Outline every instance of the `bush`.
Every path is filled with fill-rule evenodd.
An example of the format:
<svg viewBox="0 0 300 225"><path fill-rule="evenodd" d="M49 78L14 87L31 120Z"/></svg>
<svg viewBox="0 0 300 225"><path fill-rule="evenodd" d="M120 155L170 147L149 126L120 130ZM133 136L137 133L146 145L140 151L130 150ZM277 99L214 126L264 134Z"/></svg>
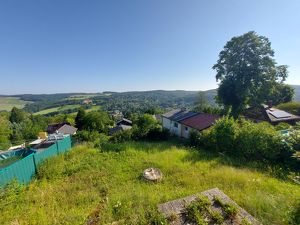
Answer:
<svg viewBox="0 0 300 225"><path fill-rule="evenodd" d="M215 125L211 129L209 134L206 139L207 147L212 148L218 151L225 152L227 152L231 154L234 154L236 150L235 145L236 138L238 134L239 129L238 124L233 118L227 117L222 117L224 118L218 120Z"/></svg>
<svg viewBox="0 0 300 225"><path fill-rule="evenodd" d="M248 121L243 121L242 125L239 129L239 133L236 139L236 147L238 151L238 155L251 159L260 160L260 159L275 160L279 159L281 152L285 147L285 143L283 142L281 137L275 129L271 125L264 123L260 123L256 124Z"/></svg>
<svg viewBox="0 0 300 225"><path fill-rule="evenodd" d="M284 162L290 161L294 151L292 147L299 147L300 139L300 134L298 139L294 137L294 140L284 141L282 137L274 127L267 123L255 123L244 120L236 121L232 118L225 117L218 120L213 127L203 132L191 132L189 141L192 146L197 147L203 147L215 151L224 152L231 156L240 157L250 160L266 160L274 162Z"/></svg>
<svg viewBox="0 0 300 225"><path fill-rule="evenodd" d="M190 146L195 147L202 147L204 145L202 141L202 133L198 132L200 131L192 130L190 133L189 138L189 142Z"/></svg>
<svg viewBox="0 0 300 225"><path fill-rule="evenodd" d="M121 131L114 134L110 137L110 142L114 143L118 143L122 142L129 141L132 139L132 131L130 130L124 130L126 131Z"/></svg>
<svg viewBox="0 0 300 225"><path fill-rule="evenodd" d="M74 137L76 142L89 142L93 144L95 148L100 148L102 147L100 146L109 141L109 137L106 135L102 133L100 133L96 131L88 131L84 130L82 131L78 131L76 135Z"/></svg>
<svg viewBox="0 0 300 225"><path fill-rule="evenodd" d="M278 124L275 128L277 131L290 129L291 127L292 126L287 123L282 122Z"/></svg>
<svg viewBox="0 0 300 225"><path fill-rule="evenodd" d="M170 133L168 129L161 127L163 126L158 125L155 127L151 128L148 132L146 136L146 139L151 140L157 141L162 140L160 141L164 140L168 140L170 136Z"/></svg>
<svg viewBox="0 0 300 225"><path fill-rule="evenodd" d="M99 138L100 140L100 133L96 131L90 131L84 130L82 131L78 131L75 137L76 141L81 142L96 142Z"/></svg>

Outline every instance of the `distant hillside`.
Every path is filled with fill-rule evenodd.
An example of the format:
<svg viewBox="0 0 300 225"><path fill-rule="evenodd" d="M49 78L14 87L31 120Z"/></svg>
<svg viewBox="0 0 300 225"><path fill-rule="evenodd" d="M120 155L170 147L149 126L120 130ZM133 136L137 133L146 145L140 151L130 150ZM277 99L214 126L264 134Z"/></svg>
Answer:
<svg viewBox="0 0 300 225"><path fill-rule="evenodd" d="M300 85L293 85L291 86L295 89L295 93L294 100L300 102Z"/></svg>
<svg viewBox="0 0 300 225"><path fill-rule="evenodd" d="M125 113L138 112L142 112L150 108L160 108L165 109L186 107L189 108L194 106L198 93L197 91L187 91L179 90L173 91L156 90L152 91L142 91L120 92L111 92L109 91L101 93L73 93L51 94L37 94L39 95L30 94L10 96L2 96L2 102L9 97L13 97L25 101L30 101L31 103L26 105L24 109L29 112L34 113L42 111L43 114L54 109L60 108L61 109L66 106L70 105L79 107L84 99L91 99L94 105L108 111L119 110ZM215 97L217 93L217 89L204 91L208 101L211 105L215 105ZM291 85L295 90L295 95L294 100L300 102L300 85ZM13 105L6 106L2 105L2 110L9 110ZM77 109L71 109L72 112Z"/></svg>
<svg viewBox="0 0 300 225"><path fill-rule="evenodd" d="M19 99L21 98L15 97L0 96L0 111L9 111L14 107L20 108L24 108L25 105L31 102L28 101L26 101Z"/></svg>
<svg viewBox="0 0 300 225"><path fill-rule="evenodd" d="M110 111L119 110L124 113L141 112L145 111L151 108L160 108L165 109L187 107L193 107L196 100L198 92L196 91L187 91L179 90L173 91L156 90L152 91L142 91L120 92L88 93L75 93L53 94L42 94L36 95L32 94L20 95L14 97L18 97L22 100L31 101L32 103L25 106L26 111L34 113L42 111L44 112L53 111L53 109L68 105L81 105L83 100L88 98L92 100L94 105L101 106L102 109ZM213 105L214 104L214 98L216 94L216 90L205 91L208 102Z"/></svg>

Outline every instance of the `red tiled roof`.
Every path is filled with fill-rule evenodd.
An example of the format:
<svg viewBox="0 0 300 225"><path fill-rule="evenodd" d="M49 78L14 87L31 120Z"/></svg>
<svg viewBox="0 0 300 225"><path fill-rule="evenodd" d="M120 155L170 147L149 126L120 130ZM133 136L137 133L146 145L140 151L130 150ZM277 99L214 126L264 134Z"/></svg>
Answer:
<svg viewBox="0 0 300 225"><path fill-rule="evenodd" d="M216 120L220 118L220 116L219 115L215 115L203 113L200 113L196 115L188 118L181 121L179 122L181 123L192 128L196 129L200 131L205 129L213 125L216 121Z"/></svg>

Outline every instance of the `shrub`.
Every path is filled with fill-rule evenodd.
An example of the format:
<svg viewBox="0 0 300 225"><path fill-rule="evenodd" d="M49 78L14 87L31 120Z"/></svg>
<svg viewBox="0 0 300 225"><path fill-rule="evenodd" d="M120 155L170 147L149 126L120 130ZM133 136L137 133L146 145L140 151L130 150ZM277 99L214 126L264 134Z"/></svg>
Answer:
<svg viewBox="0 0 300 225"><path fill-rule="evenodd" d="M133 126L132 133L132 139L137 140L166 140L168 139L170 135L169 130L166 129L161 126L156 119L153 118L153 115L145 114L144 114L135 119L135 125Z"/></svg>
<svg viewBox="0 0 300 225"><path fill-rule="evenodd" d="M293 140L283 141L282 137L274 127L267 123L254 123L249 121L243 120L236 121L232 118L224 117L216 122L216 124L211 128L203 132L191 132L189 140L191 145L195 147L203 147L215 151L220 151L232 156L244 158L248 160L265 160L272 161L275 163L280 162L284 163L291 161L291 157L295 151L292 148L300 147L300 135L293 138Z"/></svg>
<svg viewBox="0 0 300 225"><path fill-rule="evenodd" d="M286 130L290 128L292 126L287 123L282 122L278 124L275 128L277 131L284 130Z"/></svg>
<svg viewBox="0 0 300 225"><path fill-rule="evenodd" d="M99 140L100 138L100 133L96 131L90 131L84 130L82 131L78 131L76 135L77 136L74 136L77 141L82 142L95 142Z"/></svg>
<svg viewBox="0 0 300 225"><path fill-rule="evenodd" d="M189 139L189 144L193 147L199 147L203 146L202 139L202 135L199 131L193 130L190 132Z"/></svg>
<svg viewBox="0 0 300 225"><path fill-rule="evenodd" d="M238 124L233 118L229 117L222 117L224 118L218 120L211 130L209 134L206 139L207 147L212 148L218 151L225 152L227 152L231 154L234 154L236 150L235 141L238 134L239 129Z"/></svg>
<svg viewBox="0 0 300 225"><path fill-rule="evenodd" d="M272 160L276 160L280 157L281 151L285 148L285 144L282 141L282 139L278 133L271 125L264 123L260 123L256 124L249 121L243 121L241 126L239 130L239 133L236 139L236 147L238 151L239 155L240 155L246 158L258 160L263 159Z"/></svg>
<svg viewBox="0 0 300 225"><path fill-rule="evenodd" d="M298 130L293 130L295 131L291 131L289 135L285 140L292 145L293 149L296 149L294 150L299 151L300 149L300 131Z"/></svg>
<svg viewBox="0 0 300 225"><path fill-rule="evenodd" d="M169 136L170 138L170 133L168 129L161 127L163 126L158 125L154 127L149 130L147 134L146 139L151 140L159 141L160 140L168 140Z"/></svg>
<svg viewBox="0 0 300 225"><path fill-rule="evenodd" d="M110 141L113 143L119 143L127 141L130 141L132 137L132 131L130 130L124 130L126 131L121 131L116 133L111 136Z"/></svg>

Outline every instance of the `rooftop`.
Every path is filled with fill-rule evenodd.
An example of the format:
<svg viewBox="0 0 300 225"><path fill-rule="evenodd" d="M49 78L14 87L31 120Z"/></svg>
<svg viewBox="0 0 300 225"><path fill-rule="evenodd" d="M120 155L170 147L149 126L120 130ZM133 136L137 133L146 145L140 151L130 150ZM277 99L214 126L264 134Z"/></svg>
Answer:
<svg viewBox="0 0 300 225"><path fill-rule="evenodd" d="M215 115L204 113L199 113L195 115L188 118L184 119L180 121L181 123L187 126L201 131L213 125L216 121L216 120L220 118L220 116L219 115Z"/></svg>
<svg viewBox="0 0 300 225"><path fill-rule="evenodd" d="M174 109L176 110L173 110L162 115L162 116L171 120L176 121L178 122L190 117L194 116L198 114L199 114L199 113L186 110L178 109Z"/></svg>

